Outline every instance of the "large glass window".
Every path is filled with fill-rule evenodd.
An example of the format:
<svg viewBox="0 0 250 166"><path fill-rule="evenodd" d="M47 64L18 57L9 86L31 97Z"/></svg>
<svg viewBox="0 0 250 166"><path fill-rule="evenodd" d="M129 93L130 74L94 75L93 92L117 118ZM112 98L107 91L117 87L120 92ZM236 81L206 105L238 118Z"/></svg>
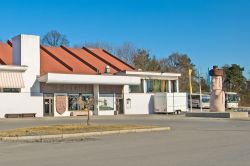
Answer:
<svg viewBox="0 0 250 166"><path fill-rule="evenodd" d="M146 84L147 90L148 93L153 92L154 88L153 87L153 80L146 80Z"/></svg>
<svg viewBox="0 0 250 166"><path fill-rule="evenodd" d="M205 103L209 103L210 101L210 96L208 95L202 95L202 102Z"/></svg>
<svg viewBox="0 0 250 166"><path fill-rule="evenodd" d="M161 84L160 80L154 80L153 82L154 86L153 84L154 90L154 92L160 92L161 88L160 90L161 86Z"/></svg>
<svg viewBox="0 0 250 166"><path fill-rule="evenodd" d="M165 80L149 79L151 80L146 80L146 84L147 90L146 92L148 93L161 92L166 92L167 88L167 84L166 86L167 81Z"/></svg>
<svg viewBox="0 0 250 166"><path fill-rule="evenodd" d="M177 81L176 80L172 80L171 83L171 88L172 92L177 92Z"/></svg>
<svg viewBox="0 0 250 166"><path fill-rule="evenodd" d="M79 93L81 94L69 94L68 97L68 110L70 111L83 110L87 108L87 103L91 101L92 99L93 101L93 94L83 94ZM90 110L93 110L94 109L94 105L92 103L90 106Z"/></svg>
<svg viewBox="0 0 250 166"><path fill-rule="evenodd" d="M114 94L100 94L99 97L99 109L102 110L114 110Z"/></svg>
<svg viewBox="0 0 250 166"><path fill-rule="evenodd" d="M68 110L70 111L79 110L78 100L79 96L79 94L69 94L68 97Z"/></svg>
<svg viewBox="0 0 250 166"><path fill-rule="evenodd" d="M141 78L141 82L140 85L130 85L129 87L130 93L143 93L143 84L144 86L143 81Z"/></svg>

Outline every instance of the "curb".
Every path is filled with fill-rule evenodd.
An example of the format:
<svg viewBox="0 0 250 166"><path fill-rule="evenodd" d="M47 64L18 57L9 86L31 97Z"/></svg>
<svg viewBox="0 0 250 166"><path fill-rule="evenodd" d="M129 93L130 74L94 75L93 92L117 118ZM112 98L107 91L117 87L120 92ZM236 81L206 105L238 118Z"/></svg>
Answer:
<svg viewBox="0 0 250 166"><path fill-rule="evenodd" d="M72 134L68 134L50 135L33 136L29 136L11 137L0 137L0 141L40 141L52 139L66 139L79 138L83 137L83 138L87 137L98 136L115 134L119 134L134 133L150 132L163 131L169 131L172 129L169 127L158 127L158 128L140 129L122 130L107 131L97 132L79 133Z"/></svg>

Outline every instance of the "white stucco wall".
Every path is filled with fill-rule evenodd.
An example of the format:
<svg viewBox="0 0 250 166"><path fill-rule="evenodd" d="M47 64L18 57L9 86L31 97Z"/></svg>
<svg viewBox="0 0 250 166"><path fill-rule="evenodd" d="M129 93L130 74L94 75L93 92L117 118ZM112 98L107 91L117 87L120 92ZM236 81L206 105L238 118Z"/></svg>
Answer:
<svg viewBox="0 0 250 166"><path fill-rule="evenodd" d="M13 50L12 54L13 58L13 65L23 65L28 66L27 70L23 73L23 79L25 84L25 88L22 88L21 92L23 92L28 93L26 92L38 93L40 92L40 88L39 83L37 80L37 76L41 75L40 74L40 38L39 36L31 35L26 35L22 34L12 38L13 46Z"/></svg>
<svg viewBox="0 0 250 166"><path fill-rule="evenodd" d="M43 117L43 97L40 93L40 88L38 80L37 82L37 77L40 73L40 37L32 35L24 35L22 34L12 38L13 47L12 49L13 65L21 66L27 66L27 70L22 74L24 82L25 88L21 88L21 93L0 93L0 117L3 118L6 114L11 113L15 114L28 113L36 113L36 117Z"/></svg>
<svg viewBox="0 0 250 166"><path fill-rule="evenodd" d="M154 104L153 97L154 99L154 94L147 93L149 94L141 93L131 93L129 94L124 94L124 114L152 114L154 111ZM129 107L127 104L127 99L130 99L131 103L131 104Z"/></svg>
<svg viewBox="0 0 250 166"><path fill-rule="evenodd" d="M31 96L30 93L0 93L0 118L4 118L5 116L5 114L12 113L36 113L36 117L42 117L43 115L43 98L42 94L36 94L35 96Z"/></svg>

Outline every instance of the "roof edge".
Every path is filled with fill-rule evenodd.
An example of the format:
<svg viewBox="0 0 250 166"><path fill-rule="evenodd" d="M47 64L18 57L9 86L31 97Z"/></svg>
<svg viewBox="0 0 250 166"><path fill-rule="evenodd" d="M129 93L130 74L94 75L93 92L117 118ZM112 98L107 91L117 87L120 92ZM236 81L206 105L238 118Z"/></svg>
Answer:
<svg viewBox="0 0 250 166"><path fill-rule="evenodd" d="M106 53L112 57L119 61L125 65L129 67L133 70L135 70L135 68L122 60L109 52L104 49L101 50Z"/></svg>

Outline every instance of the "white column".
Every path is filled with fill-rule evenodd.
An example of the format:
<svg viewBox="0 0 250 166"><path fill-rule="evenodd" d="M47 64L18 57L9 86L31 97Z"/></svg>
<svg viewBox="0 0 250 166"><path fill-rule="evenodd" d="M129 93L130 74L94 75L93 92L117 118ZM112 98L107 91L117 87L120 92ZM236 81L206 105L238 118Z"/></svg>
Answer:
<svg viewBox="0 0 250 166"><path fill-rule="evenodd" d="M179 80L177 78L176 83L176 92L179 93Z"/></svg>
<svg viewBox="0 0 250 166"><path fill-rule="evenodd" d="M22 34L12 38L12 45L13 45L12 49L13 65L24 65L28 67L26 71L23 74L23 80L26 88L22 88L20 94L22 98L23 105L25 105L25 109L17 109L16 108L15 113L21 112L22 113L36 113L37 118L38 117L42 117L43 115L43 97L41 93L40 92L40 84L37 79L37 78L40 74L40 38L39 36L31 35L26 35ZM21 107L19 104L17 107Z"/></svg>
<svg viewBox="0 0 250 166"><path fill-rule="evenodd" d="M13 44L13 50L12 54L13 58L13 65L23 65L28 66L28 69L23 73L23 77L25 85L25 87L20 91L24 92L39 93L40 91L40 85L38 81L37 80L37 76L41 75L40 74L40 38L39 36L31 35L26 35L22 34L12 38Z"/></svg>
<svg viewBox="0 0 250 166"><path fill-rule="evenodd" d="M168 93L168 80L165 80L166 93Z"/></svg>
<svg viewBox="0 0 250 166"><path fill-rule="evenodd" d="M168 85L169 93L173 92L172 91L171 86L171 80L168 80Z"/></svg>
<svg viewBox="0 0 250 166"><path fill-rule="evenodd" d="M127 111L125 110L127 110L126 103L127 98L129 98L129 85L124 85L123 88L123 111L125 115Z"/></svg>
<svg viewBox="0 0 250 166"><path fill-rule="evenodd" d="M93 88L94 94L94 115L99 115L99 85L98 84L94 84Z"/></svg>
<svg viewBox="0 0 250 166"><path fill-rule="evenodd" d="M143 79L143 93L147 93L147 83L145 79Z"/></svg>
<svg viewBox="0 0 250 166"><path fill-rule="evenodd" d="M114 110L114 111L118 111L116 109L116 96L114 92L113 94L113 100L114 106L113 104Z"/></svg>

